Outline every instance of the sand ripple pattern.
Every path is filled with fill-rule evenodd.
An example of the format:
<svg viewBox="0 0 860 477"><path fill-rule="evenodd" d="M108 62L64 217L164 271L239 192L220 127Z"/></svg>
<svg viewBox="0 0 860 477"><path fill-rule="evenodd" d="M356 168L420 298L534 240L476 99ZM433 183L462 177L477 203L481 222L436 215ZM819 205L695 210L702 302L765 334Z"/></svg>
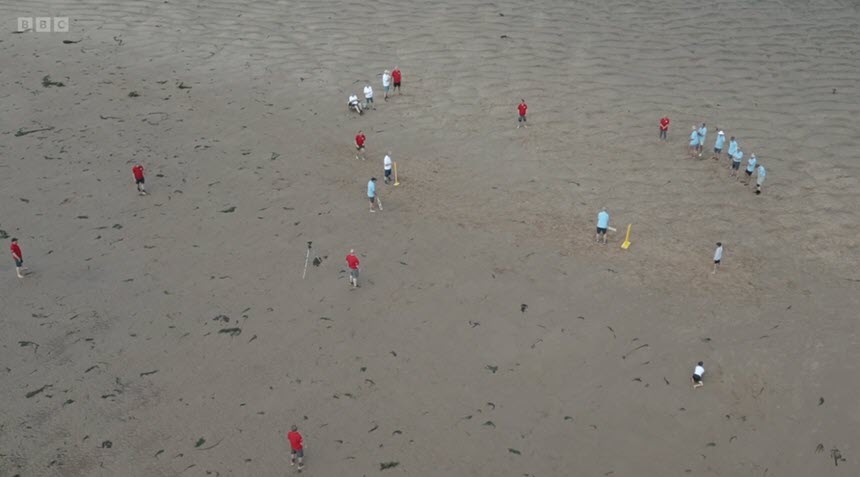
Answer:
<svg viewBox="0 0 860 477"><path fill-rule="evenodd" d="M759 300L758 286L796 288L777 274L768 276L772 262L794 263L798 271L825 269L832 280L857 276L860 190L856 120L860 106L860 15L856 2L832 0L695 2L676 0L394 1L62 0L1 1L4 23L0 46L10 61L33 61L32 79L5 64L0 76L4 87L30 81L37 90L1 98L4 143L24 117L75 124L55 133L70 142L65 164L77 180L35 177L37 169L3 155L4 177L22 174L52 190L67 190L74 205L124 217L144 211L113 209L84 192L119 186L89 170L89 160L129 175L121 148L103 146L119 139L134 153L163 160L160 169L180 192L158 212L155 254L169 248L171 227L185 227L178 215L206 232L205 250L172 264L188 282L203 259L238 235L262 243L259 221L237 222L239 231L211 225L196 206L217 201L198 177L206 174L205 160L233 161L227 191L260 191L238 210L260 210L289 195L285 183L317 180L324 167L325 180L361 194L354 167L331 158L351 152L343 140L360 124L399 132L396 151L416 152L407 170L409 198L385 204L416 221L435 220L501 233L497 237L524 245L545 239L564 254L601 254L588 242L597 208L607 204L619 222L636 222L635 258L623 264L661 297L678 297L678 282L727 295L748 291L742 299ZM73 430L85 428L85 415L72 416L44 406L30 417L34 431L17 421L0 427L5 454L0 469L31 475L98 475L104 453L95 434L85 442ZM710 147L717 126L738 137L745 152L755 152L769 169L765 195L759 198L730 180L724 165L683 159L683 138L693 122L711 125ZM123 359L93 371L95 409L111 423L104 435L121 435L133 426L122 421L139 410L172 412L179 396L198 406L210 397L184 395L184 381L165 391L171 402L159 402L160 387L141 385L135 400L101 398L127 382L106 370L151 368ZM105 468L147 459L136 475L203 475L209 469L187 467L172 455L155 458L163 437L145 421L141 432L116 442L117 459ZM344 119L343 99L396 63L404 67L406 96L361 119ZM9 34L15 16L70 16L72 45L62 45L58 37ZM58 80L82 63L69 105L61 112L38 85L46 57L55 63L50 72ZM242 466L246 455L281 456L284 442L236 436L223 444L230 466ZM536 446L541 469L515 468L517 474L561 475L570 470L552 459L569 454L567 428L543 439L559 449ZM732 245L734 281L721 287L703 278L714 236ZM231 146L250 150L263 143L283 153L284 169L257 183L257 167ZM62 346L69 338L62 336L39 351L57 370L74 362L78 376L90 363ZM87 98L100 95L122 98L133 88L149 88L142 99L172 96L163 106L142 102L130 108L117 101L96 112ZM502 458L443 469L442 475L501 475L513 468ZM317 163L286 162L291 152L274 122L287 120ZM449 454L423 442L414 475L436 475ZM582 425L575 444L616 455L615 445ZM120 319L86 315L73 325L102 337L104 329L81 322L134 326ZM674 118L671 144L655 145L657 119L665 113ZM515 106L520 97L529 100L532 129L515 131ZM33 141L26 154L54 157L64 144ZM88 264L85 279L66 271L71 288L100 282ZM256 386L253 373L225 356L229 372ZM458 397L453 391L449 399L417 403L447 414ZM37 44L38 59L22 58L6 45ZM186 150L166 150L159 138L182 134ZM626 432L631 423L607 406L603 417ZM619 460L616 475L641 473L641 462ZM89 244L96 232L89 228L64 241ZM36 455L24 455L18 434L39 445ZM281 291L252 280L255 292L276 297ZM69 220L51 203L43 220ZM153 354L176 343L154 335ZM303 121L315 114L328 118L305 132ZM571 347L564 345L546 362L567 360ZM440 424L415 416L402 418L436 430ZM249 413L244 422L262 423L277 418ZM787 467L783 455L802 455L793 448L770 459ZM441 357L444 371L457 370L460 363ZM173 81L194 84L191 95L174 87ZM281 467L275 459L254 465L272 471ZM198 376L185 376L203 390L210 384ZM503 443L480 441L487 455ZM568 379L568 369L545 382L560 383ZM69 457L55 455L70 437ZM588 324L605 333L603 323L589 316ZM426 375L397 376L426 384ZM654 431L640 428L629 436L652 436ZM359 443L368 436L363 429L349 439ZM65 467L45 468L48 462L65 459ZM251 268L234 256L234 270ZM673 272L655 276L654 263ZM180 436L190 447L199 434ZM159 304L134 302L137 311ZM121 356L122 338L111 352ZM440 256L451 250L433 250L427 255ZM455 387L472 390L466 379ZM171 81L161 89L154 80ZM532 433L525 427L510 435Z"/></svg>

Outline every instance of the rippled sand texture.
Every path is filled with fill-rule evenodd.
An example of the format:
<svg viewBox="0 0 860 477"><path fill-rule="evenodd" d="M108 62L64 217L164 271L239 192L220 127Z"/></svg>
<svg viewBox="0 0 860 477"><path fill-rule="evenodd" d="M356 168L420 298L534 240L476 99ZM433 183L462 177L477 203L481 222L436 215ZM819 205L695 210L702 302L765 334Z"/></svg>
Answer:
<svg viewBox="0 0 860 477"><path fill-rule="evenodd" d="M0 1L4 24L0 32L0 231L19 238L32 273L22 281L0 260L0 476L264 476L292 473L284 433L295 422L306 435L308 475L502 476L631 475L857 476L857 311L860 307L860 179L856 118L860 112L860 12L855 1L428 1ZM719 127L769 169L763 196L729 177L728 162L708 159ZM380 177L384 151L391 150L399 166L401 187L379 186L386 210L369 214L363 188L371 175ZM15 33L15 17L69 16L70 33ZM346 112L346 97L369 81L376 90L377 109L359 117ZM606 248L593 243L595 214L606 205L618 230ZM379 75L398 64L404 72L404 94L383 102ZM362 258L361 290L348 289L341 257L354 247ZM705 158L685 155L691 124L709 124ZM136 196L129 171L134 160L145 165L150 197ZM368 133L367 162L353 160L352 138L359 128ZM707 368L705 388L691 391L688 376L700 358ZM516 129L516 105L522 97L529 103L529 129ZM669 143L657 142L658 119L665 114L673 119ZM714 242L725 243L724 268L711 275ZM302 275L309 240L321 262ZM625 225L633 224L632 249L619 250Z"/></svg>

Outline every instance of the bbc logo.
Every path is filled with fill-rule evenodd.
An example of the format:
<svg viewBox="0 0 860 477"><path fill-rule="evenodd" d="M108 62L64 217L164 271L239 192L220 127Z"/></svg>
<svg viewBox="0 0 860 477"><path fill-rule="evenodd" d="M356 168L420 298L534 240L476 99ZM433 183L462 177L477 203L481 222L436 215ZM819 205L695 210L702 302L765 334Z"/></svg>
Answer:
<svg viewBox="0 0 860 477"><path fill-rule="evenodd" d="M38 17L34 18L30 17L18 17L18 32L32 31L39 32L60 32L65 33L69 32L69 17Z"/></svg>

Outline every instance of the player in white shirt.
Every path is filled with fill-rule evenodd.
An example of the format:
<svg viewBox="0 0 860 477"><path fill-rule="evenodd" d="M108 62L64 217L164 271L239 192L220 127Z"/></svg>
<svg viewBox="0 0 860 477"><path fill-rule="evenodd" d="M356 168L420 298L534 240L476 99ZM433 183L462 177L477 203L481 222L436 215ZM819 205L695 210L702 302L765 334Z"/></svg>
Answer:
<svg viewBox="0 0 860 477"><path fill-rule="evenodd" d="M693 374L691 378L691 382L693 383L693 388L697 388L703 386L702 378L705 371L702 360L695 366Z"/></svg>
<svg viewBox="0 0 860 477"><path fill-rule="evenodd" d="M717 242L716 247L713 258L714 262L714 267L712 273L716 273L719 267L723 253L723 247L721 242Z"/></svg>
<svg viewBox="0 0 860 477"><path fill-rule="evenodd" d="M348 105L350 109L354 109L356 111L360 114L362 113L361 105L357 95L351 94L349 97L348 101Z"/></svg>
<svg viewBox="0 0 860 477"><path fill-rule="evenodd" d="M390 87L391 85L392 77L389 70L384 70L384 72L382 75L382 84L384 91L384 100L386 101L388 100Z"/></svg>
<svg viewBox="0 0 860 477"><path fill-rule="evenodd" d="M388 151L384 158L384 181L387 185L391 181L392 161L391 155L391 151Z"/></svg>
<svg viewBox="0 0 860 477"><path fill-rule="evenodd" d="M371 85L368 84L364 86L363 92L366 99L365 104L365 108L370 108L370 106L373 102L373 89Z"/></svg>

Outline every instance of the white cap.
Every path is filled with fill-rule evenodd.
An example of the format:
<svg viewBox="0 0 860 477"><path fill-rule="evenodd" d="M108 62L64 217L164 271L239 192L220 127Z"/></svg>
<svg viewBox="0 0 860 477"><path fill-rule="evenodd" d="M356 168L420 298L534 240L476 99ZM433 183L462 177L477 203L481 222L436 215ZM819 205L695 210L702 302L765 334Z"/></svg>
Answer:
<svg viewBox="0 0 860 477"><path fill-rule="evenodd" d="M719 132L718 130L718 135L724 135L724 133L721 129Z"/></svg>

